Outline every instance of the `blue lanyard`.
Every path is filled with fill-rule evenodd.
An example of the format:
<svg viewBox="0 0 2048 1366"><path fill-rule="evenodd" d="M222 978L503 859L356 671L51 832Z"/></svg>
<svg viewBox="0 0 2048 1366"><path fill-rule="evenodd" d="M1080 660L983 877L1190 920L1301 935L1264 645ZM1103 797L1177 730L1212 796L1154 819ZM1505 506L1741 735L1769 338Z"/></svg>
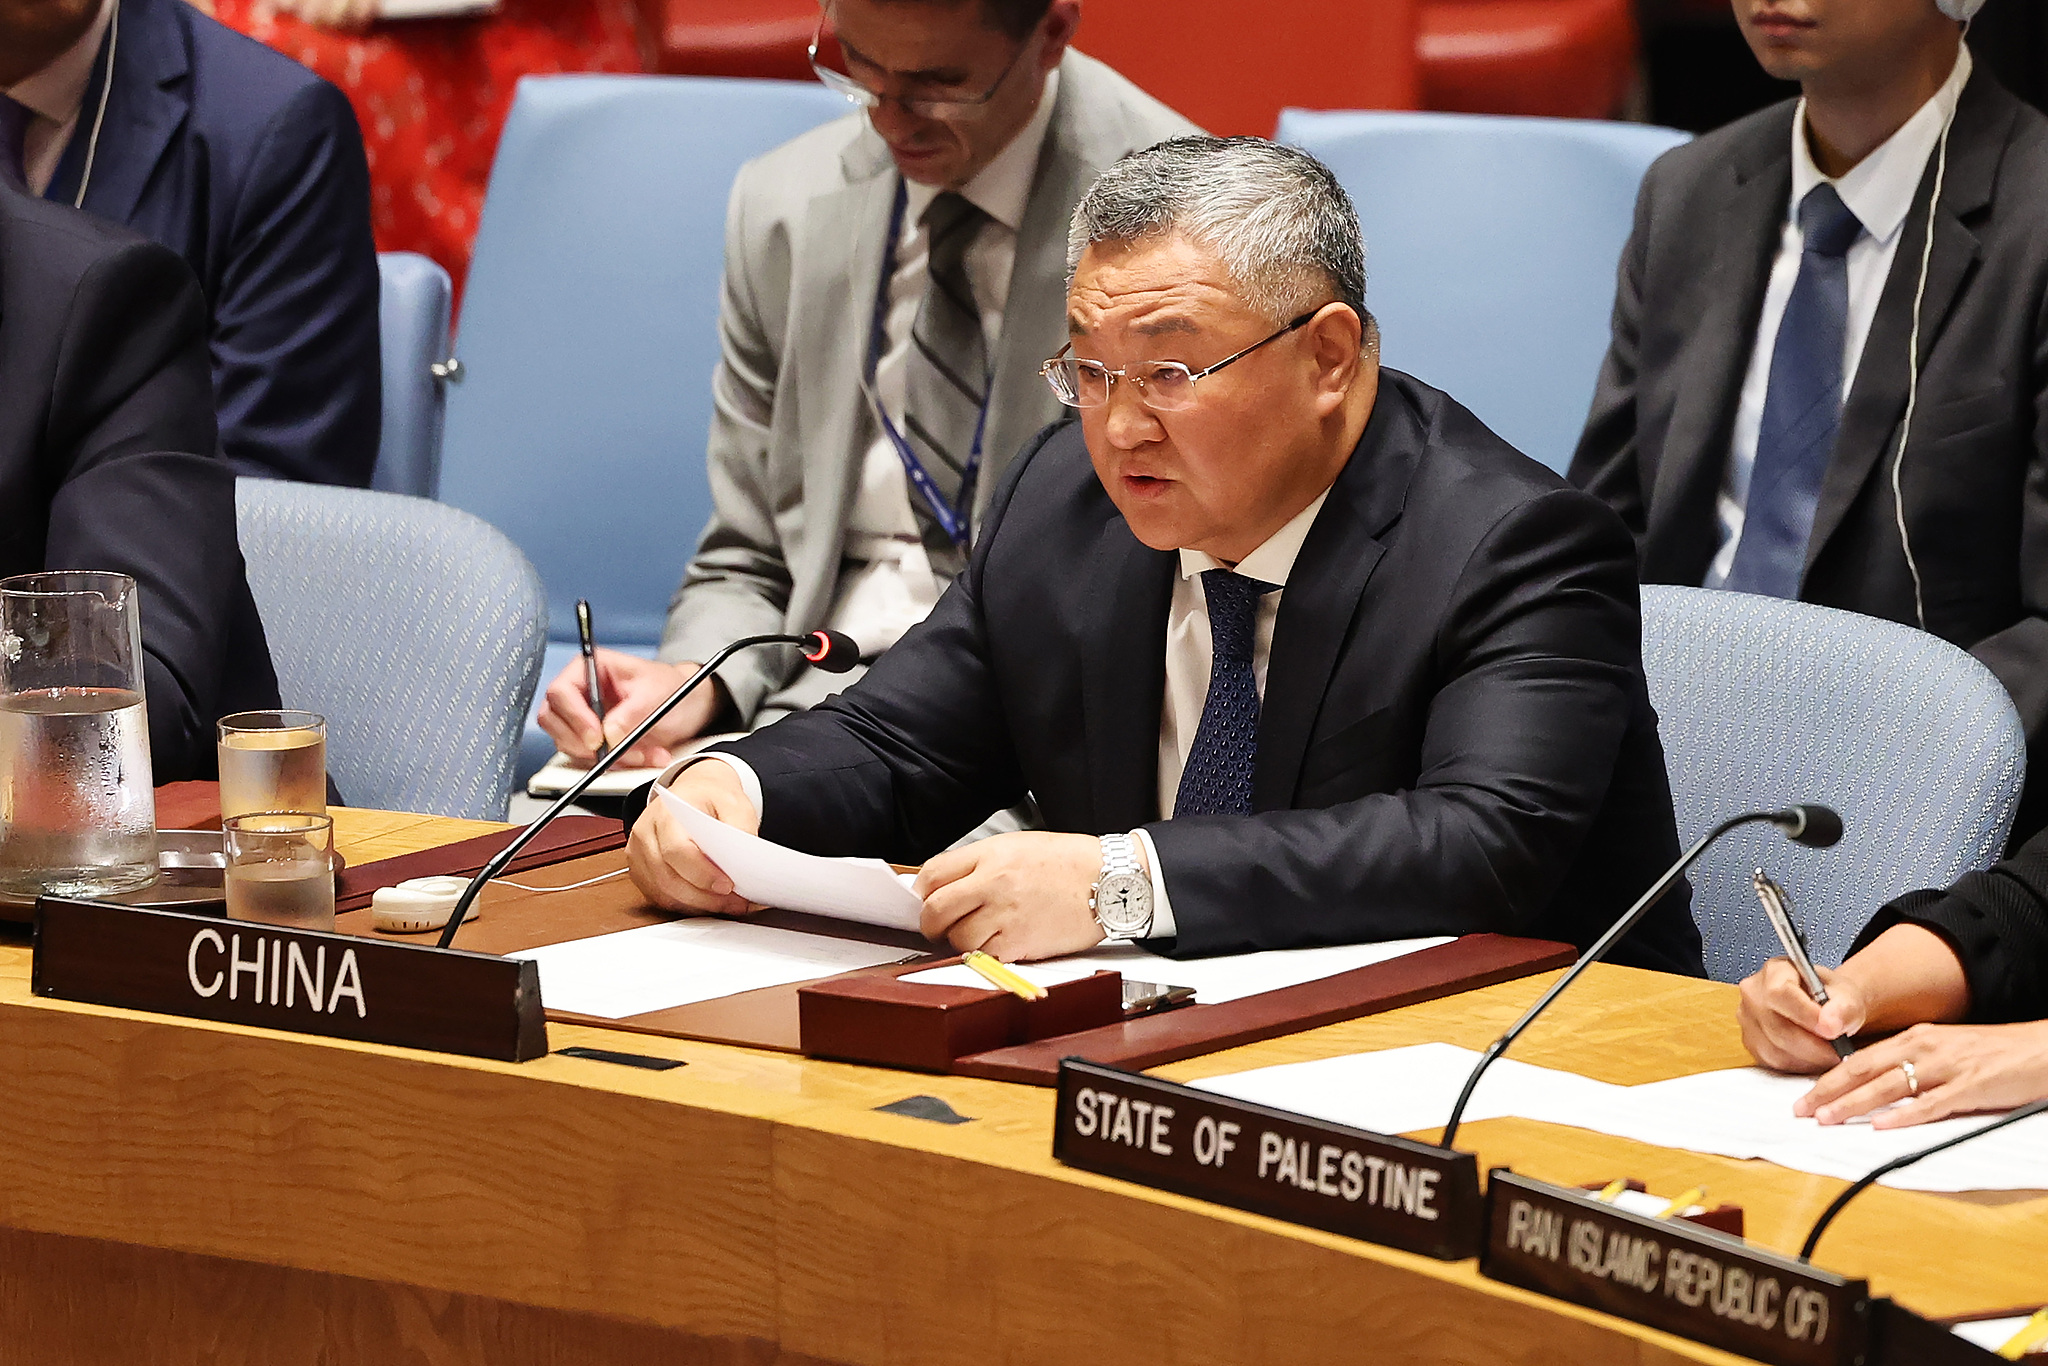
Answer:
<svg viewBox="0 0 2048 1366"><path fill-rule="evenodd" d="M948 537L964 551L970 543L969 519L981 457L992 386L985 375L984 393L969 454L961 475L958 507L949 503L882 405L874 386L879 361L887 346L887 318L900 235L907 206L907 186L899 179L875 304L865 367L866 386L884 433L897 452L912 486L917 490Z"/></svg>

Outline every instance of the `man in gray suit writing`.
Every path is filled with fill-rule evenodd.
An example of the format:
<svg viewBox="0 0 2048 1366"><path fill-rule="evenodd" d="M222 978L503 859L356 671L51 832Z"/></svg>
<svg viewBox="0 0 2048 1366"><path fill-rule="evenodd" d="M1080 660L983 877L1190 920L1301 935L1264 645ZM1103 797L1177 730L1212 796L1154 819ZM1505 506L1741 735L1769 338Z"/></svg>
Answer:
<svg viewBox="0 0 2048 1366"><path fill-rule="evenodd" d="M1064 340L1066 228L1074 205L1101 171L1125 153L1192 130L1193 126L1103 65L1068 48L1081 18L1081 0L827 0L812 53L819 77L866 110L803 135L744 167L731 193L709 466L715 509L672 605L657 661L599 651L604 722L588 707L580 661L551 684L537 720L574 763L628 732L717 648L739 636L834 627L877 655L927 614L958 570L1006 462L1059 408L1036 371ZM664 766L676 748L701 734L754 726L809 707L841 683L762 650L737 655L621 762Z"/></svg>

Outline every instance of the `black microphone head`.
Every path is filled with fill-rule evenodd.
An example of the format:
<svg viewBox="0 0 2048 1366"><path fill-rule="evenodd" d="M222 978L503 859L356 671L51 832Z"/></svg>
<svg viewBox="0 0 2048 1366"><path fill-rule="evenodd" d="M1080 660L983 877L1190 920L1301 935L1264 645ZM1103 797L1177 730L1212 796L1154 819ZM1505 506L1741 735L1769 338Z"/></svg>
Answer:
<svg viewBox="0 0 2048 1366"><path fill-rule="evenodd" d="M843 673L855 668L860 663L860 648L850 637L838 631L820 630L811 632L807 638L808 643L802 653L811 666L824 672Z"/></svg>
<svg viewBox="0 0 2048 1366"><path fill-rule="evenodd" d="M1775 817L1774 821L1788 838L1807 847L1828 848L1840 841L1844 831L1842 819L1832 808L1810 803L1792 806Z"/></svg>

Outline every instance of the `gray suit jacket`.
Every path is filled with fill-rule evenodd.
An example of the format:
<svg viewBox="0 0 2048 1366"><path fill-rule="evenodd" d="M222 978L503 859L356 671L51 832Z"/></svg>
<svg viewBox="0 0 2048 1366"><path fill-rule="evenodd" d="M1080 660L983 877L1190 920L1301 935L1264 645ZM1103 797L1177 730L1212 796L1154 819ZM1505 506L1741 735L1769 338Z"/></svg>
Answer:
<svg viewBox="0 0 2048 1366"><path fill-rule="evenodd" d="M884 145L858 113L807 133L743 167L730 197L720 324L722 356L714 378L715 413L707 453L715 509L672 604L659 654L665 660L702 660L735 637L816 629L825 623L840 575L844 527L874 426L859 381L897 175ZM1036 370L1065 340L1065 238L1073 207L1104 168L1127 152L1197 129L1107 67L1069 51L1022 227L993 367L995 379L974 519L976 528L1011 456L1061 410ZM798 670L790 652L751 651L735 657L720 672L746 725L806 707L849 681Z"/></svg>

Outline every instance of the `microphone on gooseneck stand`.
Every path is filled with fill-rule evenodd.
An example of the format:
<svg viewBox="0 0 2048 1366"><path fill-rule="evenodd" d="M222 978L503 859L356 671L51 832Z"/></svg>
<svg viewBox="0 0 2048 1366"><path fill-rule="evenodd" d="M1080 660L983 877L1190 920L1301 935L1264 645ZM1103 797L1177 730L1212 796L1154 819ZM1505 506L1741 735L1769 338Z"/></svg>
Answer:
<svg viewBox="0 0 2048 1366"><path fill-rule="evenodd" d="M860 647L849 637L837 631L819 630L800 635L766 635L740 639L720 649L641 722L606 753L505 848L493 857L467 885L454 907L437 943L440 948L448 948L484 885L501 874L514 858L551 822L585 793L592 783L638 743L644 735L736 652L750 647L773 644L799 645L809 666L832 674L849 671L860 662Z"/></svg>
<svg viewBox="0 0 2048 1366"><path fill-rule="evenodd" d="M1776 826L1792 841L1809 847L1828 848L1839 841L1844 830L1840 816L1830 808L1806 803L1777 811L1748 812L1721 822L1686 851L1677 862L1546 991L1525 1014L1486 1050L1461 1090L1443 1134L1441 1146L1451 1148L1466 1108L1484 1072L1545 1009L1589 966L1603 959L1617 942L1638 924L1644 915L1661 900L1705 850L1725 834L1744 825L1765 822Z"/></svg>
<svg viewBox="0 0 2048 1366"><path fill-rule="evenodd" d="M1968 1132L1884 1163L1855 1182L1833 1201L1816 1222L1798 1254L1801 1261L1809 1262L1822 1235L1848 1203L1883 1176L1917 1163L1923 1159L2037 1115L2048 1112L2048 1098L2024 1106Z"/></svg>

